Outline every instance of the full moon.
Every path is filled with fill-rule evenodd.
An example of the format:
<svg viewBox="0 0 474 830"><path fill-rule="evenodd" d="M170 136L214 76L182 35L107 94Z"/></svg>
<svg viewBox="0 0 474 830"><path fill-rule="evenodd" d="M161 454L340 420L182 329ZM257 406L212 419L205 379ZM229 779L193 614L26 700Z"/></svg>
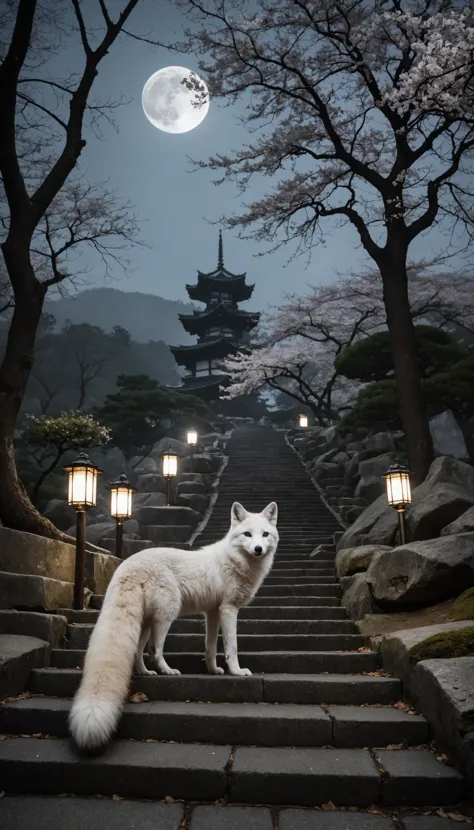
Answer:
<svg viewBox="0 0 474 830"><path fill-rule="evenodd" d="M197 127L204 120L209 108L209 95L207 87L203 80L193 71L180 66L170 66L162 69L153 74L144 85L142 96L142 105L146 116L151 123L160 130L170 133L185 133Z"/></svg>

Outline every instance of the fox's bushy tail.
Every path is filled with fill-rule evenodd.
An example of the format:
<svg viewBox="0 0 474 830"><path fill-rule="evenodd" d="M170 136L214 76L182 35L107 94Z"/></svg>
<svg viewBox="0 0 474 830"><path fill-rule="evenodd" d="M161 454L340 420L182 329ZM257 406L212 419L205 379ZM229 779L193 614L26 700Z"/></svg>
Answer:
<svg viewBox="0 0 474 830"><path fill-rule="evenodd" d="M116 729L129 686L134 660L140 637L144 613L143 587L122 577L120 581L109 587L110 596L105 597L103 608L91 636L85 660L82 681L73 701L69 717L69 725L72 737L79 748L91 750L98 749L107 744Z"/></svg>

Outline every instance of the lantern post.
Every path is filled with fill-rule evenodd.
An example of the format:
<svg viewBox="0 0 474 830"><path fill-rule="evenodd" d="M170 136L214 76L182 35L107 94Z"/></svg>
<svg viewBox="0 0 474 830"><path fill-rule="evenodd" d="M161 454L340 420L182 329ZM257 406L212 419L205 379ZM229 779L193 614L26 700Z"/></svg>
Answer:
<svg viewBox="0 0 474 830"><path fill-rule="evenodd" d="M97 501L97 485L98 475L103 471L91 462L86 453L81 452L76 460L64 468L69 477L68 484L68 504L74 507L76 511L76 549L75 564L74 597L74 610L82 610L84 602L84 589L86 554L86 515L89 508L95 506Z"/></svg>
<svg viewBox="0 0 474 830"><path fill-rule="evenodd" d="M407 540L407 534L405 514L406 507L412 502L410 476L410 470L395 459L393 463L382 477L385 478L388 503L397 511L398 515L399 526L401 545L406 544Z"/></svg>
<svg viewBox="0 0 474 830"><path fill-rule="evenodd" d="M118 479L109 485L109 489L111 496L111 517L116 519L116 549L115 553L117 557L122 558L123 528L124 521L132 517L132 499L133 493L137 491L131 485L126 476L123 473Z"/></svg>
<svg viewBox="0 0 474 830"><path fill-rule="evenodd" d="M172 479L177 475L178 469L178 454L171 451L172 450L168 450L162 454L162 469L163 475L167 480L167 506L170 506L172 502Z"/></svg>
<svg viewBox="0 0 474 830"><path fill-rule="evenodd" d="M198 435L197 431L193 428L192 428L187 431L187 442L191 449L190 457L191 459L191 472L195 471L194 470L194 462L193 460L194 456L194 452L196 448L198 440Z"/></svg>

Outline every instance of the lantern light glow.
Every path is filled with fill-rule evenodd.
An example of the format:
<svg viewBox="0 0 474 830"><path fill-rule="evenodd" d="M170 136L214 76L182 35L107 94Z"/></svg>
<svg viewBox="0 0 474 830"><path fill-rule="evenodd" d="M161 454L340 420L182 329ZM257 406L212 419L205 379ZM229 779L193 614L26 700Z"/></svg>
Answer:
<svg viewBox="0 0 474 830"><path fill-rule="evenodd" d="M97 499L97 479L102 470L91 462L85 453L80 453L77 460L63 469L69 474L68 491L68 504L76 508L86 508L95 506Z"/></svg>
<svg viewBox="0 0 474 830"><path fill-rule="evenodd" d="M197 431L193 429L192 429L187 432L187 442L189 445L194 446L197 444L198 436Z"/></svg>
<svg viewBox="0 0 474 830"><path fill-rule="evenodd" d="M117 481L113 482L110 486L111 502L111 517L121 521L132 517L132 496L135 490L128 481L125 475L122 474Z"/></svg>
<svg viewBox="0 0 474 830"><path fill-rule="evenodd" d="M173 477L177 475L178 458L177 454L171 452L163 453L163 476L169 478Z"/></svg>
<svg viewBox="0 0 474 830"><path fill-rule="evenodd" d="M307 428L308 426L308 419L307 415L303 414L299 414L299 424L300 428Z"/></svg>
<svg viewBox="0 0 474 830"><path fill-rule="evenodd" d="M386 490L388 502L398 512L398 518L401 545L407 544L407 530L405 516L406 507L410 505L412 500L411 494L410 471L396 459L393 463L382 477L386 482Z"/></svg>
<svg viewBox="0 0 474 830"><path fill-rule="evenodd" d="M385 476L387 497L389 504L398 510L403 510L412 502L411 494L410 471L397 461L389 468Z"/></svg>

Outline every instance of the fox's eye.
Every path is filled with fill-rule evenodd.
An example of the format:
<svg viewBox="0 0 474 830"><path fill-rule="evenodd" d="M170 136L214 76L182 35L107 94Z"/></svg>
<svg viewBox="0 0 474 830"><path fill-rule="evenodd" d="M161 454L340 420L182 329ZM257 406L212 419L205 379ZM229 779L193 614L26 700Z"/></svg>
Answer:
<svg viewBox="0 0 474 830"><path fill-rule="evenodd" d="M267 532L263 532L262 535L264 537L268 537L269 535L269 533Z"/></svg>
<svg viewBox="0 0 474 830"><path fill-rule="evenodd" d="M251 532L246 531L245 533L244 531L244 535L247 537L251 537L252 536Z"/></svg>

